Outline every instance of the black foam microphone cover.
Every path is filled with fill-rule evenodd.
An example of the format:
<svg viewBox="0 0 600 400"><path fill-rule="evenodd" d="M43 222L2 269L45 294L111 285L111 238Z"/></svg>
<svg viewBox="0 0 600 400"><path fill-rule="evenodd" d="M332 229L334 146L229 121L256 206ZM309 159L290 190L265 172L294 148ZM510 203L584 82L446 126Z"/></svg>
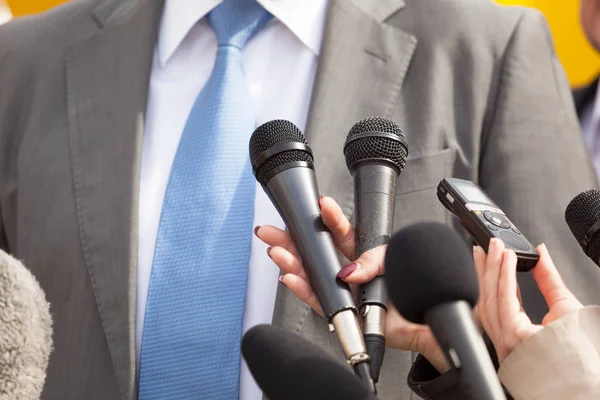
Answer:
<svg viewBox="0 0 600 400"><path fill-rule="evenodd" d="M242 353L254 378L267 397L271 400L374 400L377 399L367 388L352 372L348 366L336 360L323 349L313 344L290 331L268 325L259 325L249 330L244 336L242 342Z"/></svg>
<svg viewBox="0 0 600 400"><path fill-rule="evenodd" d="M565 219L571 231L586 254L598 265L600 265L600 233L600 202L600 191L596 190L590 190L577 195L568 205L565 211Z"/></svg>
<svg viewBox="0 0 600 400"><path fill-rule="evenodd" d="M473 320L472 309L477 302L479 295L477 275L473 263L472 253L460 236L447 226L436 223L420 223L408 227L397 233L390 241L385 259L386 281L390 297L398 310L407 320L429 326L445 356L446 360L451 367L460 371L459 376L465 393L463 398L477 400L505 400L506 398L483 339Z"/></svg>
<svg viewBox="0 0 600 400"><path fill-rule="evenodd" d="M393 236L388 246L385 259L386 280L390 297L398 310L407 320L420 324L424 323L426 312L439 304L463 300L474 306L479 299L479 291L477 277L473 262L472 252L463 239L453 229L441 224L428 222L408 226Z"/></svg>

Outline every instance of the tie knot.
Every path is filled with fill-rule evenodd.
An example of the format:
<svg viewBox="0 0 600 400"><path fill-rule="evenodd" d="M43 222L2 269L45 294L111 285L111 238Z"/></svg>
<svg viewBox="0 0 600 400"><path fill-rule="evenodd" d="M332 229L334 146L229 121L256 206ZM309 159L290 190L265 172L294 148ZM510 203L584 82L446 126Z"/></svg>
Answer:
<svg viewBox="0 0 600 400"><path fill-rule="evenodd" d="M273 16L267 11L255 0L226 0L210 12L207 18L208 22L216 33L219 45L231 45L242 49L245 45L270 19Z"/></svg>

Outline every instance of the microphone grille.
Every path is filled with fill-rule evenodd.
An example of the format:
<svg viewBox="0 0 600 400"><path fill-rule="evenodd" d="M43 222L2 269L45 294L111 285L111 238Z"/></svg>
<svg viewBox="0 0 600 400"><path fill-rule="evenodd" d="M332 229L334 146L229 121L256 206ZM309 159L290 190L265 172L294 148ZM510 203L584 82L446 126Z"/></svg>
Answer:
<svg viewBox="0 0 600 400"><path fill-rule="evenodd" d="M570 202L565 211L565 219L571 231L580 245L581 245L588 231L596 222L600 221L600 191L596 190L589 190L578 195ZM600 235L596 235L590 242L587 248L586 254L596 262L600 259Z"/></svg>
<svg viewBox="0 0 600 400"><path fill-rule="evenodd" d="M274 146L286 143L301 143L307 145L307 141L297 126L286 120L273 120L260 126L255 130L250 139L249 146L250 157L257 180L264 185L267 183L267 177L272 170L284 164L297 161L303 161L312 165L314 161L312 155L304 151L298 150L283 151L275 154L267 159L259 165L255 163L259 156L266 151Z"/></svg>
<svg viewBox="0 0 600 400"><path fill-rule="evenodd" d="M352 172L357 163L369 159L386 159L391 162L402 172L406 162L406 158L408 154L408 149L404 135L400 128L390 119L383 117L369 117L358 122L352 127L348 134L344 151L347 167ZM353 140L358 134L369 133L382 133L396 136L399 140L395 140L384 135L364 137Z"/></svg>

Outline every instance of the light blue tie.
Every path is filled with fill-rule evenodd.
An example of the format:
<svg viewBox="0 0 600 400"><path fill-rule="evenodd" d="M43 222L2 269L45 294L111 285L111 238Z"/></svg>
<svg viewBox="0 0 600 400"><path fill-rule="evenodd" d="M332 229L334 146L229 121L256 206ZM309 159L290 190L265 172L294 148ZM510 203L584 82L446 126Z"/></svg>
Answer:
<svg viewBox="0 0 600 400"><path fill-rule="evenodd" d="M208 15L208 21L216 33L219 44L215 64L210 78L196 100L186 123L172 168L161 215L150 281L142 343L139 388L139 400L186 400L237 399L239 394L240 346L252 231L255 181L252 174L248 154L248 141L256 125L252 99L242 69L242 49L249 40L272 16L254 0L226 0Z"/></svg>

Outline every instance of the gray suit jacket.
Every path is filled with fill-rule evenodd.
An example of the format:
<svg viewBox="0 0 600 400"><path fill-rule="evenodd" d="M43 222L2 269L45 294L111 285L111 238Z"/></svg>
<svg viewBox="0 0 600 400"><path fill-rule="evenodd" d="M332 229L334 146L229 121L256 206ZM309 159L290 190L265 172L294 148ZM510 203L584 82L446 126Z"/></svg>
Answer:
<svg viewBox="0 0 600 400"><path fill-rule="evenodd" d="M411 153L397 190L395 228L426 219L457 225L435 196L435 187L442 177L451 175L477 181L533 242L546 242L567 283L583 302L600 302L600 274L581 251L563 221L563 211L569 200L581 191L596 187L596 180L584 148L565 75L554 54L552 40L541 14L522 8L503 8L487 0L331 0L306 135L314 151L321 193L337 198L348 215L352 215L352 181L343 161L342 146L349 128L360 118L381 114L398 122L408 138ZM135 323L138 193L141 148L151 63L162 7L162 0L83 0L71 2L44 14L19 19L0 28L0 245L21 259L38 278L52 305L55 350L50 361L44 399L133 399L136 391ZM283 288L279 288L273 321L339 354L339 346L324 322ZM416 399L404 382L412 361L411 353L387 352L379 389L382 399ZM539 321L546 308L529 275L520 275L526 309Z"/></svg>

